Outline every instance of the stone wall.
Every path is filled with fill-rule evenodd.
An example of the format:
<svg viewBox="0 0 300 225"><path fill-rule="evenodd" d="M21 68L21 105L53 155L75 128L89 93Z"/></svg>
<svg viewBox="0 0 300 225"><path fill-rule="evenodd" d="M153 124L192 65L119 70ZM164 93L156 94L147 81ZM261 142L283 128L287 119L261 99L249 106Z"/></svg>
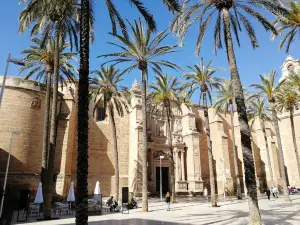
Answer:
<svg viewBox="0 0 300 225"><path fill-rule="evenodd" d="M44 108L44 102L45 96L40 87L35 82L29 81L25 81L22 79L13 77L9 77L6 81L6 87L4 92L4 96L0 110L0 172L1 186L3 183L4 176L7 162L10 142L13 129L21 133L13 136L12 150L12 154L10 162L8 181L8 185L16 185L22 188L36 189L39 179L38 175L41 169L42 151L42 138L43 130ZM2 83L2 76L0 81Z"/></svg>

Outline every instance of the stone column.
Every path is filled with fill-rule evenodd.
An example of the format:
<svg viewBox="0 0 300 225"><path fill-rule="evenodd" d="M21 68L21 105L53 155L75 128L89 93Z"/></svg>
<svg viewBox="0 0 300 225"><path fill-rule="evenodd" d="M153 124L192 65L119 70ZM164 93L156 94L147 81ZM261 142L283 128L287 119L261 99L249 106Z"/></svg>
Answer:
<svg viewBox="0 0 300 225"><path fill-rule="evenodd" d="M176 182L179 181L179 157L178 152L176 147L174 148L175 160L175 176Z"/></svg>
<svg viewBox="0 0 300 225"><path fill-rule="evenodd" d="M184 150L181 150L181 168L182 178L181 176L182 179L180 180L185 181L185 174L184 159Z"/></svg>

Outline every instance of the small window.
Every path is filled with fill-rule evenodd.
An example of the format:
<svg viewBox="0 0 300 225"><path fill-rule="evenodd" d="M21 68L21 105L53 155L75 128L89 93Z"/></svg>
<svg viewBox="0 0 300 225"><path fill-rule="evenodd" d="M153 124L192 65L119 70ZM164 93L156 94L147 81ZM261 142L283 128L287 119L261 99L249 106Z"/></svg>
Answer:
<svg viewBox="0 0 300 225"><path fill-rule="evenodd" d="M96 109L98 110L97 111L96 120L99 121L104 121L105 119L105 112L104 108L100 107Z"/></svg>

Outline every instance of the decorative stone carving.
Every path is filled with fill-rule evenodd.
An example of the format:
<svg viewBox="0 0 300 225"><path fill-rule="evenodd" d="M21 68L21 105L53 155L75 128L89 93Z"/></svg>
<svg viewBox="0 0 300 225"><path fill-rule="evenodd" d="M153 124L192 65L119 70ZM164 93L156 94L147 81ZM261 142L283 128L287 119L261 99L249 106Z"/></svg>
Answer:
<svg viewBox="0 0 300 225"><path fill-rule="evenodd" d="M182 131L182 123L181 119L176 119L175 122L174 130L173 133L181 133Z"/></svg>
<svg viewBox="0 0 300 225"><path fill-rule="evenodd" d="M157 151L156 150L153 154L153 158L155 159L159 159L160 156L164 156L165 154L165 152L161 150Z"/></svg>
<svg viewBox="0 0 300 225"><path fill-rule="evenodd" d="M38 109L42 108L41 107L41 99L38 97L34 97L31 103L31 108Z"/></svg>
<svg viewBox="0 0 300 225"><path fill-rule="evenodd" d="M175 145L183 143L182 142L182 136L177 134L173 134L173 139L172 144Z"/></svg>
<svg viewBox="0 0 300 225"><path fill-rule="evenodd" d="M147 134L147 140L148 142L152 142L153 141L152 138L152 132L149 127L148 129L147 127L147 132L146 130Z"/></svg>
<svg viewBox="0 0 300 225"><path fill-rule="evenodd" d="M158 123L158 132L157 133L159 137L164 137L165 136L164 133L164 124L165 122L161 120L159 120Z"/></svg>

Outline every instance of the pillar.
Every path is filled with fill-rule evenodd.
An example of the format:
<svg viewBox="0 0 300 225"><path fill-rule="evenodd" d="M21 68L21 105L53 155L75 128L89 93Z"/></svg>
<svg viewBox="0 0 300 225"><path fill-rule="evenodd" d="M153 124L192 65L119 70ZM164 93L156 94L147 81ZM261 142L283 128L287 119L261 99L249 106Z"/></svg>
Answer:
<svg viewBox="0 0 300 225"><path fill-rule="evenodd" d="M184 150L181 150L181 180L184 181L185 181L185 173L184 158Z"/></svg>

